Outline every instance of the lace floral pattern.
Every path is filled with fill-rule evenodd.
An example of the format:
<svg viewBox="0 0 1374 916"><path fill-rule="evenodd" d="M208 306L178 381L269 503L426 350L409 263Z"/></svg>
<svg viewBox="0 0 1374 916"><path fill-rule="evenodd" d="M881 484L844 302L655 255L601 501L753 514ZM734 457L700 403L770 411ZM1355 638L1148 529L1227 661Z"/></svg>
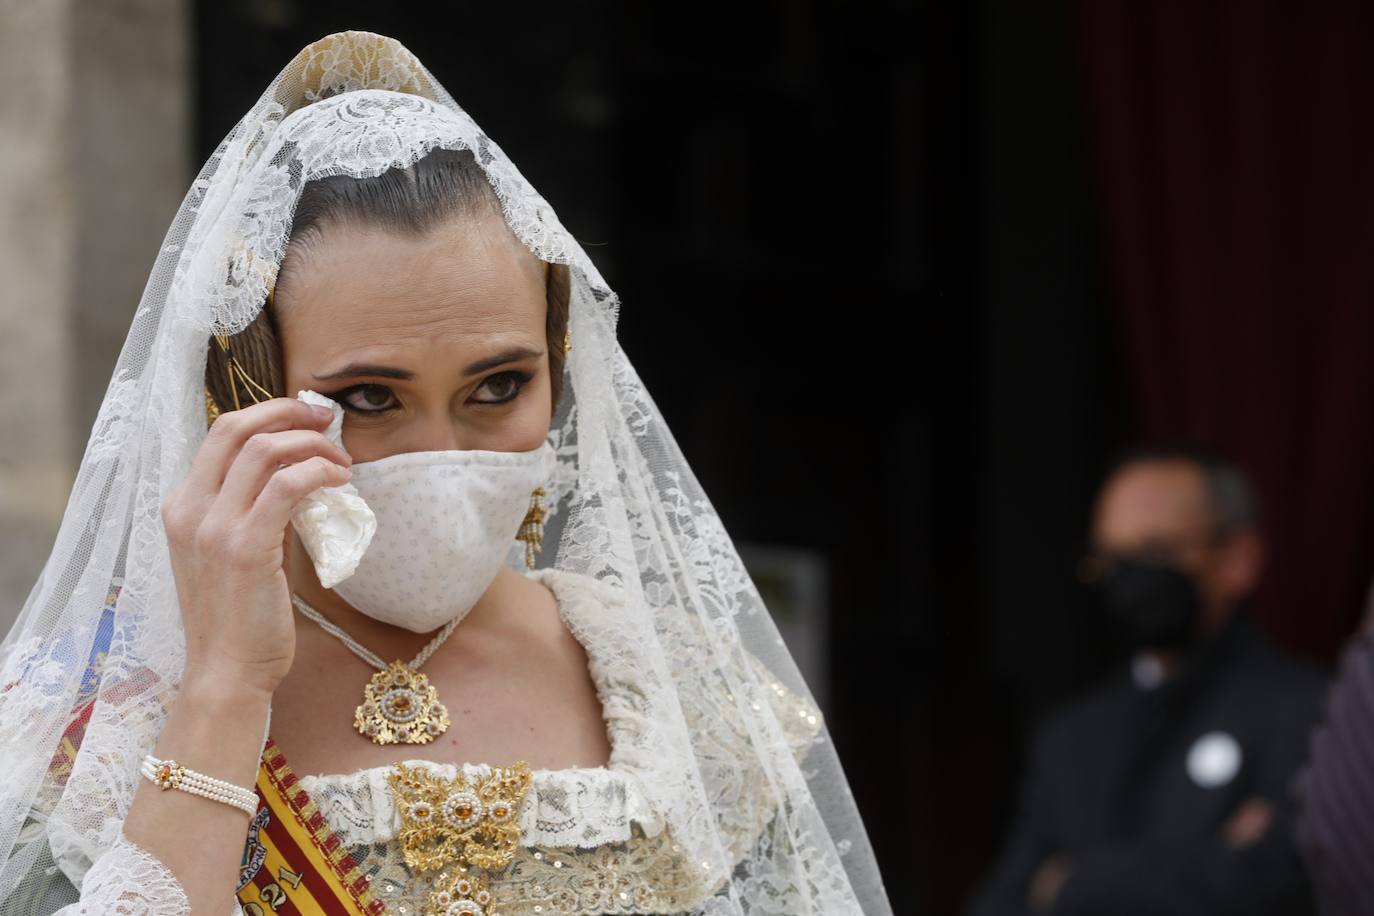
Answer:
<svg viewBox="0 0 1374 916"><path fill-rule="evenodd" d="M654 833L662 829L661 821L653 814L637 781L603 767L534 771L534 782L519 812L520 835L531 845L589 848L630 839L633 824L647 825ZM391 767L377 767L346 775L302 776L299 783L315 801L337 835L347 844L390 842L398 832L401 817L394 804L394 796L387 783ZM453 766L415 760L408 765L428 768L441 778L452 780L459 770L471 780L478 780L490 769L482 765Z"/></svg>
<svg viewBox="0 0 1374 916"><path fill-rule="evenodd" d="M325 40L314 45L299 64L301 82L293 87L305 104L289 113L275 98L259 106L231 137L244 175L224 196L204 201L235 218L199 222L205 231L192 233L180 253L174 297L190 307L180 316L209 330L234 334L254 318L275 282L303 182L339 173L368 178L394 167L407 167L436 148L470 150L482 166L502 204L506 220L517 236L544 261L572 264L602 285L598 273L581 251L568 245L569 236L553 211L498 147L440 88L412 55L394 42L364 38L355 41ZM201 257L206 250L223 253L222 257Z"/></svg>
<svg viewBox="0 0 1374 916"><path fill-rule="evenodd" d="M80 901L60 909L55 916L189 916L191 911L189 901L179 883L159 859L121 834L113 847L94 864L82 884ZM237 916L240 910L235 902L231 912Z"/></svg>

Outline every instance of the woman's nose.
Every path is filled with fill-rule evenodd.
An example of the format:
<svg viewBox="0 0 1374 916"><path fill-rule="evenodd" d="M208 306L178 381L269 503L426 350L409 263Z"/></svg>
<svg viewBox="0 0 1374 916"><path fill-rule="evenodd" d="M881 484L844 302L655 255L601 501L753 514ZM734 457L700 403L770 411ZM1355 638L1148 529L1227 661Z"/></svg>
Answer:
<svg viewBox="0 0 1374 916"><path fill-rule="evenodd" d="M450 415L444 412L426 416L417 421L418 425L413 431L407 451L436 451L459 450L464 447L458 426Z"/></svg>

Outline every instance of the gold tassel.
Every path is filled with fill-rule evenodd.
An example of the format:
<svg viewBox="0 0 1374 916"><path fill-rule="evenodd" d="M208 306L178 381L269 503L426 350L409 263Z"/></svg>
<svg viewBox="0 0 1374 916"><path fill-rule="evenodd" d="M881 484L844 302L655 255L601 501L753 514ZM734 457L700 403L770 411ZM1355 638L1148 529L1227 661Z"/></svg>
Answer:
<svg viewBox="0 0 1374 916"><path fill-rule="evenodd" d="M525 543L525 559L527 568L534 569L536 555L542 552L543 524L546 513L541 500L546 494L542 487L532 491L531 504L515 538Z"/></svg>

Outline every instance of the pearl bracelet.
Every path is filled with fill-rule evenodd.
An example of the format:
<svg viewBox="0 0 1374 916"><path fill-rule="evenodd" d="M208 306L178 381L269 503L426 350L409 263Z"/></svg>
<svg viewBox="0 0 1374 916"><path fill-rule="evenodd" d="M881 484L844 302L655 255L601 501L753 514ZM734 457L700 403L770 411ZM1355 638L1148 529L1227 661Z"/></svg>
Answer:
<svg viewBox="0 0 1374 916"><path fill-rule="evenodd" d="M252 816L256 813L258 805L256 794L252 791L186 768L171 760L159 760L148 754L143 760L141 774L164 790L176 789L233 806Z"/></svg>

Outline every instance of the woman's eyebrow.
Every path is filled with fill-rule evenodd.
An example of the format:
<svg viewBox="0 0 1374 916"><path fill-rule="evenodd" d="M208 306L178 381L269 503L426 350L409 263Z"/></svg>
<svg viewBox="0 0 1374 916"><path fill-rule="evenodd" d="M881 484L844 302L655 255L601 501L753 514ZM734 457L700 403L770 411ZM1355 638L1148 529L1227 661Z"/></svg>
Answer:
<svg viewBox="0 0 1374 916"><path fill-rule="evenodd" d="M316 381L327 381L360 376L369 376L389 378L404 380L410 380L414 378L414 373L408 370L392 367L370 364L352 363L347 365L338 371L322 375L317 374L313 376Z"/></svg>
<svg viewBox="0 0 1374 916"><path fill-rule="evenodd" d="M312 375L316 381L329 381L355 377L378 377L412 381L416 375L410 370L374 364L351 363L332 373ZM475 361L466 367L465 373L471 375L510 362L542 356L543 350L522 347L518 347Z"/></svg>
<svg viewBox="0 0 1374 916"><path fill-rule="evenodd" d="M475 361L466 367L465 374L473 375L502 364L519 360L542 356L544 351L530 348L515 348Z"/></svg>

